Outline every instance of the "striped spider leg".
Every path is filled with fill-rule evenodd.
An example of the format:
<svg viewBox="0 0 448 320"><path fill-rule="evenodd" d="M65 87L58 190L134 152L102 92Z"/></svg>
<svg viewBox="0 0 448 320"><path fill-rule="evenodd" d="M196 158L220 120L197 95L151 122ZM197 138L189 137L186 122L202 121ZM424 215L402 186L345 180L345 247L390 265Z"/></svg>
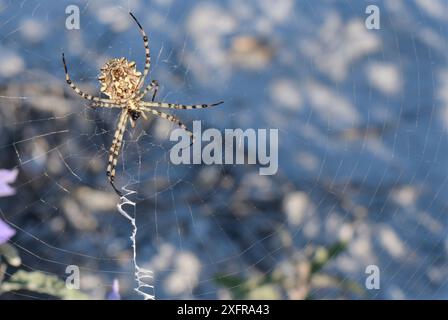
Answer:
<svg viewBox="0 0 448 320"><path fill-rule="evenodd" d="M106 174L108 177L111 185L116 193L120 196L120 197L124 195L115 187L114 181L119 154L122 145L124 133L126 129L127 121L129 116L129 112L124 108L121 113L118 121L117 128L115 132L111 147L110 146L109 153L108 164Z"/></svg>
<svg viewBox="0 0 448 320"><path fill-rule="evenodd" d="M138 98L138 100L141 100L148 92L152 90L154 91L153 94L151 101L152 102L154 102L155 98L159 88L159 85L157 80L152 80L151 82L144 90L140 95Z"/></svg>
<svg viewBox="0 0 448 320"><path fill-rule="evenodd" d="M74 84L69 75L65 59L64 53L62 53L62 59L65 72L66 81L69 86L79 95L83 98L90 101L93 101L97 103L102 103L111 105L117 105L121 104L121 101L113 100L109 99L105 99L93 96L89 94L87 94L82 91Z"/></svg>
<svg viewBox="0 0 448 320"><path fill-rule="evenodd" d="M132 18L133 18L140 30L143 39L145 51L145 63L143 75L140 79L138 85L137 84L137 89L140 89L141 85L143 85L146 77L149 72L151 62L149 44L149 40L143 28L139 22L134 15L130 12L129 13ZM136 89L135 95L136 94L140 93Z"/></svg>
<svg viewBox="0 0 448 320"><path fill-rule="evenodd" d="M156 116L163 118L176 124L182 129L186 131L189 135L191 140L191 144L190 145L194 143L195 139L193 133L176 117L172 115L153 109L154 108L158 108L181 109L186 110L197 109L201 109L216 106L223 103L223 101L219 101L221 102L210 104L205 104L187 105L167 103L153 102L139 102L140 110L151 113Z"/></svg>

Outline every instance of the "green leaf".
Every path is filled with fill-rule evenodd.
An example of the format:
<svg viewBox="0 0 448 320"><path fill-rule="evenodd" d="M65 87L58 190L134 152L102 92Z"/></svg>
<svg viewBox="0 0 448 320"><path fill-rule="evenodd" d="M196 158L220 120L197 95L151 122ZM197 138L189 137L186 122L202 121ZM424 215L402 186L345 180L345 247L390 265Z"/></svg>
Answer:
<svg viewBox="0 0 448 320"><path fill-rule="evenodd" d="M13 274L8 281L3 282L2 287L2 291L11 291L26 290L39 293L46 294L66 300L79 300L88 299L88 296L80 291L75 289L68 289L64 281L55 276L46 274L39 271L29 272L21 270Z"/></svg>
<svg viewBox="0 0 448 320"><path fill-rule="evenodd" d="M327 275L318 275L314 276L312 280L312 284L314 288L328 288L332 287L361 297L365 296L366 292L358 283L354 281L340 276Z"/></svg>
<svg viewBox="0 0 448 320"><path fill-rule="evenodd" d="M247 295L247 298L251 300L276 300L281 299L281 295L278 289L275 285L271 284L265 284L251 290Z"/></svg>
<svg viewBox="0 0 448 320"><path fill-rule="evenodd" d="M6 264L2 263L1 262L1 256L0 258L0 294L2 290L2 288L1 290L3 280L6 272L7 266Z"/></svg>
<svg viewBox="0 0 448 320"><path fill-rule="evenodd" d="M347 242L338 242L326 248L325 247L321 247L316 250L314 257L311 264L311 274L314 274L318 272L330 261L346 250L347 246Z"/></svg>
<svg viewBox="0 0 448 320"><path fill-rule="evenodd" d="M19 267L21 264L21 259L16 248L8 243L3 243L5 244L0 245L0 255L4 256L6 260L7 263L14 267Z"/></svg>
<svg viewBox="0 0 448 320"><path fill-rule="evenodd" d="M240 277L236 276L217 274L214 278L215 283L224 287L229 290L232 295L233 299L245 299L250 291L250 289L247 281Z"/></svg>
<svg viewBox="0 0 448 320"><path fill-rule="evenodd" d="M225 287L228 288L236 287L241 285L245 282L244 281L241 277L228 275L218 274L217 274L214 279L214 280L216 283Z"/></svg>

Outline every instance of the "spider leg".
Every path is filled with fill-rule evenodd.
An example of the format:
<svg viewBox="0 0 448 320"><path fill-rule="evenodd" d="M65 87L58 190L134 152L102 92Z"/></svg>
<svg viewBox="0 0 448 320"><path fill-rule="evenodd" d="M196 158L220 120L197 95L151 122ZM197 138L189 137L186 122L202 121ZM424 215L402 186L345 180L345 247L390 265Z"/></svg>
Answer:
<svg viewBox="0 0 448 320"><path fill-rule="evenodd" d="M138 98L138 100L142 99L149 91L154 90L153 95L151 101L154 102L155 98L159 88L159 85L157 80L152 80L151 82L140 95Z"/></svg>
<svg viewBox="0 0 448 320"><path fill-rule="evenodd" d="M116 103L116 101L108 99L104 99L92 96L93 95L87 94L82 91L74 84L69 75L65 59L64 53L62 53L62 59L64 67L66 79L67 84L78 94L82 97L87 100L98 102L111 103Z"/></svg>
<svg viewBox="0 0 448 320"><path fill-rule="evenodd" d="M176 124L182 129L186 131L189 135L191 140L191 144L190 145L194 143L195 139L193 133L176 117L172 115L149 108L145 107L141 107L140 110L144 111L149 112L157 116L172 122Z"/></svg>
<svg viewBox="0 0 448 320"><path fill-rule="evenodd" d="M94 108L98 107L113 108L123 108L120 106L115 104L103 102L92 102L90 105L90 107Z"/></svg>
<svg viewBox="0 0 448 320"><path fill-rule="evenodd" d="M223 103L223 101L221 101L216 103L210 104L202 104L190 105L174 104L170 103L150 102L140 102L140 105L146 107L152 108L156 108L160 107L160 108L181 109L199 109L206 108L219 105Z"/></svg>
<svg viewBox="0 0 448 320"><path fill-rule="evenodd" d="M141 34L143 38L146 59L145 60L145 65L143 75L140 80L140 82L138 86L138 88L144 83L146 75L148 74L150 67L150 58L149 41L147 36L143 28L139 22L134 15L130 12L129 13L134 20L137 24L140 30Z"/></svg>
<svg viewBox="0 0 448 320"><path fill-rule="evenodd" d="M109 151L109 156L107 169L106 174L108 176L110 184L118 195L121 196L123 195L116 187L114 183L115 173L116 173L115 169L118 161L119 152L122 145L123 138L129 114L127 110L123 110L120 116L118 123L117 128L115 132L112 144Z"/></svg>

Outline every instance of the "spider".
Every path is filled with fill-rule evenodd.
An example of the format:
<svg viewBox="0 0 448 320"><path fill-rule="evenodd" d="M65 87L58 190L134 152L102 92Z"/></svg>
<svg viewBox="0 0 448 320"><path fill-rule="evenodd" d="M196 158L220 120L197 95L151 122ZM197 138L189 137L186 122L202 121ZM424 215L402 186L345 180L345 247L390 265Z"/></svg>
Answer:
<svg viewBox="0 0 448 320"><path fill-rule="evenodd" d="M121 108L122 110L119 117L117 126L109 153L108 164L106 174L111 185L115 192L120 196L123 194L116 188L114 182L118 158L128 121L133 129L135 128L137 120L141 117L148 119L146 113L163 118L176 124L188 133L193 144L194 138L192 132L176 117L153 108L186 109L196 109L205 108L218 105L223 103L223 101L211 104L205 104L187 105L158 102L154 102L159 86L157 80L153 80L142 91L141 88L150 69L150 59L149 40L142 26L133 14L129 12L130 15L136 23L140 30L144 44L146 58L143 74L136 69L136 63L123 57L109 60L105 64L102 68L98 79L101 85L100 91L109 98L107 99L93 96L82 91L74 84L69 75L65 59L64 53L62 53L62 61L64 66L66 81L69 86L78 94L83 98L92 102L91 107ZM151 91L153 92L151 102L143 101L144 96Z"/></svg>

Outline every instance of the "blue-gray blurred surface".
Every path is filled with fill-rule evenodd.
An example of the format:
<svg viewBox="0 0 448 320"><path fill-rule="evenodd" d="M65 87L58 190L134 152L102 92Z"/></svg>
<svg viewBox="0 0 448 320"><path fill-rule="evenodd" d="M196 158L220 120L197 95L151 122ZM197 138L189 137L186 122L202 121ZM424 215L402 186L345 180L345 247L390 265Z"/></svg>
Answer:
<svg viewBox="0 0 448 320"><path fill-rule="evenodd" d="M138 263L154 272L155 298L232 298L234 290L223 284L222 278L245 281L266 277L266 282L247 290L245 298L268 297L288 299L355 298L383 299L422 298L448 299L447 231L448 123L447 4L445 0L373 1L381 9L379 31L365 28L366 8L372 1L297 1L290 0L244 1L187 1L165 0L143 1L0 1L0 167L18 167L20 171L16 197L1 199L0 207L5 217L20 228L15 239L27 269L49 272L64 278L66 265L75 264L81 267L81 289L94 298L102 298L117 277L124 298L136 298L129 223L115 210L118 199L107 183L104 171L117 117L115 110L93 110L66 86L60 53L65 52L70 73L82 89L98 96L97 74L107 59L124 56L136 61L141 70L145 59L140 33L127 12L133 11L149 35L152 61L149 78L161 82L159 100L180 103L207 103L222 100L226 103L212 109L175 112L188 124L200 119L204 128L279 128L279 170L275 176L260 176L256 165L174 166L169 161L171 124L161 119L140 123L138 128L128 133L119 166L118 183L138 191L137 220ZM311 279L309 262L323 249L340 242L348 243L345 249ZM80 6L80 30L66 30L66 8L68 4ZM381 273L380 290L366 290L366 266L377 265ZM236 289L249 286L236 282Z"/></svg>

